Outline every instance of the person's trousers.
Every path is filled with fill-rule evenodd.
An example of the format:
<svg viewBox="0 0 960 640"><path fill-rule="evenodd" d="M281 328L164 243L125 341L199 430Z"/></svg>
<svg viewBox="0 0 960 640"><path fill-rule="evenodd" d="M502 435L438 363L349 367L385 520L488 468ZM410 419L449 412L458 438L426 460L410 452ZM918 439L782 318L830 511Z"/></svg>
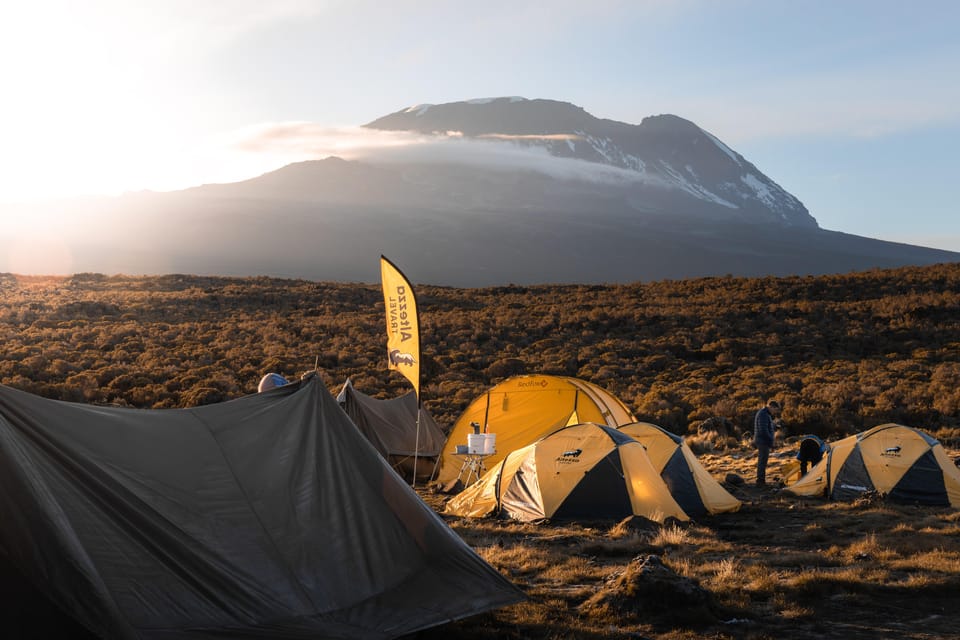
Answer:
<svg viewBox="0 0 960 640"><path fill-rule="evenodd" d="M757 484L764 484L767 464L771 448L769 445L763 444L757 444L758 455L757 464L757 476L756 480Z"/></svg>

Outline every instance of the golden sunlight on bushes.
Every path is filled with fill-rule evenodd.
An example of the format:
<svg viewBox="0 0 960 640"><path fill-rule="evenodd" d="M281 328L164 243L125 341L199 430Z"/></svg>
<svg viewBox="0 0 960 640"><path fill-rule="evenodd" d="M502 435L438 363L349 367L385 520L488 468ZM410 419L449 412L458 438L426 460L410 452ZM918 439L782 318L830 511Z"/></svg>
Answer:
<svg viewBox="0 0 960 640"><path fill-rule="evenodd" d="M581 376L619 396L639 418L684 435L706 469L744 503L740 511L662 527L633 517L620 522L527 524L447 517L448 525L488 562L531 596L528 602L418 633L420 638L657 639L956 637L955 608L960 586L960 511L893 504L872 496L852 503L796 498L741 482L752 478L757 456L749 444L754 412L769 394L786 403L779 450L771 458L771 476L792 459L798 436L811 432L831 439L886 422L903 422L936 436L956 458L960 442L960 264L812 278L718 278L613 286L510 286L470 290L417 286L423 330L423 401L441 424L449 426L473 399L504 378L523 372ZM410 389L406 379L386 369L382 295L379 286L261 278L242 279L180 275L136 277L83 274L62 278L23 278L0 273L0 383L67 401L146 408L185 407L223 401L254 392L261 376L270 370L294 378L318 365L322 381L334 392L349 376L360 390L380 398L396 397ZM423 500L440 513L446 496L422 489ZM647 576L664 589L648 591Z"/></svg>
<svg viewBox="0 0 960 640"><path fill-rule="evenodd" d="M784 438L810 432L831 438L892 420L920 427L951 444L960 440L960 264L814 278L717 278L612 286L514 286L467 290L420 286L426 407L444 424L450 424L472 399L503 378L527 372L582 376L624 399L639 418L691 437L692 448L703 453L738 446L750 428L753 412L767 395L786 401ZM179 275L136 277L83 274L62 278L25 278L0 273L0 336L4 345L0 382L57 399L146 407L181 407L220 401L254 391L260 376L268 370L294 377L318 365L332 390L349 377L376 397L393 397L405 390L405 380L385 369L381 292L378 286L256 278L241 279ZM723 424L722 430L697 430L701 424Z"/></svg>

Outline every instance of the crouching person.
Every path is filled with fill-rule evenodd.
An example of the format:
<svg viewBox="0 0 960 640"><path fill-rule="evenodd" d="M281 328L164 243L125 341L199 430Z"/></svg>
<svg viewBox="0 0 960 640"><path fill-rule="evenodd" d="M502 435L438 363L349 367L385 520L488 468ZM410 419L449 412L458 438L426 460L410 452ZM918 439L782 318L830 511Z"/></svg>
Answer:
<svg viewBox="0 0 960 640"><path fill-rule="evenodd" d="M827 444L817 436L809 434L802 437L796 457L800 464L800 473L801 477L806 474L809 468L819 463L827 449Z"/></svg>

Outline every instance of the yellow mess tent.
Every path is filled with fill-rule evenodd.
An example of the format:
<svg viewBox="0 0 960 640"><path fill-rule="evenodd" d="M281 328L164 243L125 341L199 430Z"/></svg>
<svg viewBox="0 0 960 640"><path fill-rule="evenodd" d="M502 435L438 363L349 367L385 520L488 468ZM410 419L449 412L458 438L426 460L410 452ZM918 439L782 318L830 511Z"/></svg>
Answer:
<svg viewBox="0 0 960 640"><path fill-rule="evenodd" d="M654 468L665 482L674 498L687 514L692 517L708 514L737 511L742 503L722 487L701 464L693 452L681 437L651 423L636 422L618 427L620 431L628 435L643 445Z"/></svg>
<svg viewBox="0 0 960 640"><path fill-rule="evenodd" d="M642 444L614 428L591 423L562 428L534 443L509 454L476 483L447 503L445 514L479 518L497 512L521 521L549 519L617 519L632 515L638 515L662 523L668 516L685 521L689 519L653 466Z"/></svg>
<svg viewBox="0 0 960 640"><path fill-rule="evenodd" d="M472 402L453 426L443 451L439 481L446 483L458 477L462 462L456 455L456 445L467 445L469 434L474 432L471 423L477 423L489 433L496 433L496 452L486 459L486 468L490 469L508 453L526 446L561 427L587 422L593 422L615 427L636 420L629 409L615 396L594 384L574 378L543 375L524 375L510 378L493 387Z"/></svg>
<svg viewBox="0 0 960 640"><path fill-rule="evenodd" d="M834 443L822 460L786 491L799 496L823 495L836 500L851 500L865 493L875 491L897 502L960 507L960 471L950 459L939 442L927 434L914 428L896 424L885 424Z"/></svg>

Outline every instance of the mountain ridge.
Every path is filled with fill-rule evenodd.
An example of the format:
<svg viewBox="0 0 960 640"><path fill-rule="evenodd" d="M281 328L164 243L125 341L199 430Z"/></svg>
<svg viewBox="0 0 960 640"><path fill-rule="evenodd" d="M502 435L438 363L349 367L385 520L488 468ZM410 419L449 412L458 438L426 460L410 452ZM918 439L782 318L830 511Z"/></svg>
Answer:
<svg viewBox="0 0 960 640"><path fill-rule="evenodd" d="M389 255L420 283L467 287L509 284L618 283L710 276L811 275L960 261L958 253L877 240L823 229L800 202L733 149L689 120L669 114L644 118L639 126L596 118L579 107L561 102L507 98L410 107L365 124L412 132L406 155L375 150L361 159L328 158L293 163L251 179L233 183L203 185L176 192L135 194L74 205L70 246L75 272L132 273L191 273L235 276L266 275L333 281L377 281L377 255ZM439 125L459 127L456 133L432 133ZM0 235L0 251L9 250L8 240Z"/></svg>

